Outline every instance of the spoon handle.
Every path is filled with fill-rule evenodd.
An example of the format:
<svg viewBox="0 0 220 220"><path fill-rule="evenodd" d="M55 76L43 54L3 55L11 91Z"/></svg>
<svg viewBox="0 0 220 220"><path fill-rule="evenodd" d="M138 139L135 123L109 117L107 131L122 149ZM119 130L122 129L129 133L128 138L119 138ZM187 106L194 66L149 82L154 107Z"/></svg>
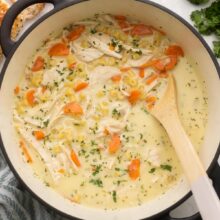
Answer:
<svg viewBox="0 0 220 220"><path fill-rule="evenodd" d="M177 153L185 173L188 179L191 186L192 191L203 220L220 220L220 202L207 174L205 171L197 153L190 140L184 130L179 119L177 111L173 111L172 114L169 114L161 120L160 120L163 125L164 126Z"/></svg>

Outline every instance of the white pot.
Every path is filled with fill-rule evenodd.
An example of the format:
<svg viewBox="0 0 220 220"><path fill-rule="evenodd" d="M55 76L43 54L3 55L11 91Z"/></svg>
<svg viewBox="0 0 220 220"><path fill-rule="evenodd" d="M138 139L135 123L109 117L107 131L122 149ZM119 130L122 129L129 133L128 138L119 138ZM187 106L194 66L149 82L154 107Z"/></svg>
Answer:
<svg viewBox="0 0 220 220"><path fill-rule="evenodd" d="M209 101L208 125L205 135L205 139L200 151L200 157L206 169L211 168L211 165L216 163L219 152L218 148L220 139L220 119L219 115L220 109L220 87L219 78L220 70L217 62L207 45L197 32L185 21L177 15L165 8L149 1L121 0L92 0L88 1L54 0L30 0L26 1L19 1L8 11L2 25L1 32L1 39L3 51L7 58L0 77L1 86L0 99L0 116L2 147L4 153L11 168L19 179L22 181L32 194L45 204L67 215L83 219L96 220L133 220L147 218L157 215L161 215L168 211L186 198L189 194L189 187L185 180L181 181L172 189L160 197L137 207L124 209L113 211L106 211L74 204L57 193L52 189L45 186L40 180L33 176L33 172L30 166L23 162L16 137L16 132L13 126L12 120L13 90L17 84L24 69L28 59L39 46L42 41L54 30L60 29L69 24L75 21L90 17L97 13L105 13L129 15L153 26L158 27L162 26L167 35L175 41L182 45L187 56L193 58L198 64L198 71L206 82ZM19 41L15 43L10 40L10 28L17 14L27 6L37 2L49 2L55 5L54 9L40 19L23 35Z"/></svg>

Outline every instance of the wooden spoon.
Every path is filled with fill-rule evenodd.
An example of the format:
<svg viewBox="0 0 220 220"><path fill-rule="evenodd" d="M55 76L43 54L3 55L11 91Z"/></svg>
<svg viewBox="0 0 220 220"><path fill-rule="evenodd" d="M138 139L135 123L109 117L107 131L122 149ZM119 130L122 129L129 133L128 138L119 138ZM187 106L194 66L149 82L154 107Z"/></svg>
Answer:
<svg viewBox="0 0 220 220"><path fill-rule="evenodd" d="M152 115L161 123L167 132L170 139L175 149L179 159L182 165L184 172L187 177L196 202L201 214L202 218L205 220L220 220L220 202L213 187L207 174L202 165L198 155L190 140L184 130L179 119L176 101L176 93L173 76L169 73L168 85L164 95L156 104L154 107L149 110Z"/></svg>

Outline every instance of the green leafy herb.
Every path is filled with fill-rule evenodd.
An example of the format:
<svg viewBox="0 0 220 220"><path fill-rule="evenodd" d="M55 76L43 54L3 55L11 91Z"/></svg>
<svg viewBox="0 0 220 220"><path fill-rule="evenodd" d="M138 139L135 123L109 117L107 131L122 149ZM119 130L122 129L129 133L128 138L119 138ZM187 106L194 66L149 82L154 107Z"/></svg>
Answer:
<svg viewBox="0 0 220 220"><path fill-rule="evenodd" d="M100 149L99 148L95 148L91 150L90 153L91 154L93 155L97 153L98 155L100 153Z"/></svg>
<svg viewBox="0 0 220 220"><path fill-rule="evenodd" d="M44 127L47 127L49 123L49 120L47 120L43 122Z"/></svg>
<svg viewBox="0 0 220 220"><path fill-rule="evenodd" d="M99 165L97 166L95 166L95 168L92 174L94 176L98 174L101 170L101 167L103 166Z"/></svg>
<svg viewBox="0 0 220 220"><path fill-rule="evenodd" d="M148 172L150 173L154 173L156 170L156 168L150 168L152 169Z"/></svg>
<svg viewBox="0 0 220 220"><path fill-rule="evenodd" d="M112 193L112 197L114 202L116 203L117 201L117 192L114 190Z"/></svg>
<svg viewBox="0 0 220 220"><path fill-rule="evenodd" d="M89 182L97 186L98 187L103 187L103 183L101 179L91 179Z"/></svg>
<svg viewBox="0 0 220 220"><path fill-rule="evenodd" d="M215 41L213 42L214 48L214 52L217 57L220 58L220 41Z"/></svg>
<svg viewBox="0 0 220 220"><path fill-rule="evenodd" d="M119 118L121 115L121 114L117 109L113 109L112 112L112 116L117 117L115 118Z"/></svg>
<svg viewBox="0 0 220 220"><path fill-rule="evenodd" d="M216 34L217 37L220 38L220 1L218 0L214 2L210 5L210 6L200 10L193 11L191 15L191 18L194 23L195 27L198 28L198 29L200 33L205 35ZM213 42L214 48L214 52L217 57L220 58L220 40L218 41Z"/></svg>
<svg viewBox="0 0 220 220"><path fill-rule="evenodd" d="M160 165L160 167L161 169L166 170L170 172L172 171L172 166L167 164L163 164L165 165Z"/></svg>
<svg viewBox="0 0 220 220"><path fill-rule="evenodd" d="M198 5L203 4L208 2L210 0L187 0L194 4Z"/></svg>
<svg viewBox="0 0 220 220"><path fill-rule="evenodd" d="M93 29L90 30L90 33L93 34L97 33L97 30L93 28Z"/></svg>
<svg viewBox="0 0 220 220"><path fill-rule="evenodd" d="M138 46L139 48L139 40L135 39L133 39L132 44L133 46L137 48Z"/></svg>

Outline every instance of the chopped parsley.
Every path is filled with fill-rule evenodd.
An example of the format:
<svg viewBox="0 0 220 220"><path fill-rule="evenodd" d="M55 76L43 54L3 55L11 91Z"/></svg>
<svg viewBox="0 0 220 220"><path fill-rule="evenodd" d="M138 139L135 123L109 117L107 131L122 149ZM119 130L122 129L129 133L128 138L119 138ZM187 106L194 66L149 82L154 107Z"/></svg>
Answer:
<svg viewBox="0 0 220 220"><path fill-rule="evenodd" d="M139 48L139 40L135 39L133 39L132 44L133 46L137 48L138 46Z"/></svg>
<svg viewBox="0 0 220 220"><path fill-rule="evenodd" d="M44 127L47 127L49 123L49 119L43 122Z"/></svg>
<svg viewBox="0 0 220 220"><path fill-rule="evenodd" d="M117 118L121 116L121 114L117 109L113 109L112 112L112 116L118 117Z"/></svg>
<svg viewBox="0 0 220 220"><path fill-rule="evenodd" d="M90 30L90 33L93 34L97 33L97 30L94 28Z"/></svg>
<svg viewBox="0 0 220 220"><path fill-rule="evenodd" d="M62 76L64 73L65 72L59 71L61 70L56 69L57 73Z"/></svg>
<svg viewBox="0 0 220 220"><path fill-rule="evenodd" d="M96 166L95 167L95 168L92 174L94 176L98 174L101 170L102 166L100 165Z"/></svg>
<svg viewBox="0 0 220 220"><path fill-rule="evenodd" d="M99 148L95 148L91 150L90 153L91 154L93 155L97 153L99 154L100 153L100 149Z"/></svg>
<svg viewBox="0 0 220 220"><path fill-rule="evenodd" d="M97 186L98 187L103 187L103 183L101 179L91 179L89 182Z"/></svg>
<svg viewBox="0 0 220 220"><path fill-rule="evenodd" d="M156 168L150 168L152 169L148 172L150 173L154 173L156 170Z"/></svg>
<svg viewBox="0 0 220 220"><path fill-rule="evenodd" d="M114 202L116 203L117 201L117 192L114 190L112 193L112 197Z"/></svg>
<svg viewBox="0 0 220 220"><path fill-rule="evenodd" d="M163 164L165 165L160 165L160 167L161 169L166 170L170 172L172 171L172 166L167 164Z"/></svg>

